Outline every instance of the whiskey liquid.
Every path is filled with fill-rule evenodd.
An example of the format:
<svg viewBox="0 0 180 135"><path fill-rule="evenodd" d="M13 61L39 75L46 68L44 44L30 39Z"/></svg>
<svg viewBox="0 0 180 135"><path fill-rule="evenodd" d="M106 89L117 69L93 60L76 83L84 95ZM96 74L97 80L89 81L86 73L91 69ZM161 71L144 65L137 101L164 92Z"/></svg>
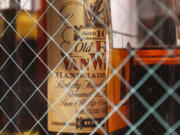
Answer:
<svg viewBox="0 0 180 135"><path fill-rule="evenodd" d="M107 129L110 134L113 135L125 134L127 132L128 128L127 120L129 123L130 119L130 114L129 109L130 111L129 104L129 98L125 98L129 91L128 84L129 86L129 61L126 62L125 61L129 54L127 50L125 49L110 49L109 55L110 54L109 60L108 75L109 76L111 76L113 74L113 70L117 70L117 74L113 75L113 76L110 80L107 85L107 96L110 102L115 106L119 105L117 104L121 104L118 108L117 112L116 110L115 112L114 109L111 105L112 104L108 104L108 113L111 113L111 111L114 111L113 114L109 117L107 124ZM122 115L124 116L122 118L121 114ZM125 63L123 66L124 61ZM119 114L118 112L119 110Z"/></svg>
<svg viewBox="0 0 180 135"><path fill-rule="evenodd" d="M141 48L137 50L136 55L132 59L130 69L130 80L132 87L137 88L135 93L132 97L131 107L132 107L131 113L133 120L133 124L138 124L137 127L141 134L151 135L154 134L165 134L169 128L175 124L178 119L177 114L179 110L178 104L178 100L173 97L174 94L178 94L179 87L172 91L172 94L168 95L168 92L176 86L179 79L179 50L176 44L176 34L175 23L171 16L167 14L167 11L163 9L160 5L163 4L167 9L171 10L170 0L158 0L159 4L155 3L152 1L139 1L139 7L142 7L139 13L139 18L148 31L147 31L141 26L139 26L138 33L140 43L145 42ZM148 33L150 31L154 31L154 33L151 37L151 34L147 39ZM174 132L169 134L175 133Z"/></svg>
<svg viewBox="0 0 180 135"><path fill-rule="evenodd" d="M135 57L132 59L130 76L131 84L134 88L143 81L143 84L137 88L136 92L142 97L149 106L149 108L145 107L145 103L138 98L138 97L134 95L131 102L132 108L132 116L134 124L143 118L142 117L150 111L150 107L153 107L155 110L147 116L143 122L141 122L137 128L141 133L146 135L159 134L165 134L168 130L165 125L166 123L170 127L174 125L178 120L179 109L179 105L178 101L174 99L173 94L179 94L180 87L174 87L179 83L179 79L180 73L179 74L180 66L180 50L170 50L174 53L170 56L167 54L169 50L158 49L150 50L140 50L136 53L139 57L139 59ZM158 66L152 74L149 71L156 67ZM174 88L171 95L167 95L169 91ZM160 122L159 116L163 120ZM145 66L148 66L149 69L146 69ZM148 75L147 79L144 75ZM156 111L157 115L154 115Z"/></svg>

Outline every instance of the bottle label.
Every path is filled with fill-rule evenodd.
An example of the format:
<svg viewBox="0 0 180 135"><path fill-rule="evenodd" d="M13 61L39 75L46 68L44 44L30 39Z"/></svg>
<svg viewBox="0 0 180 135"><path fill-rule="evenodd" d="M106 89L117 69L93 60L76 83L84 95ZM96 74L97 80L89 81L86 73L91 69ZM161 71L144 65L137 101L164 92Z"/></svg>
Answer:
<svg viewBox="0 0 180 135"><path fill-rule="evenodd" d="M48 79L48 102L49 100L48 109L48 131L58 132L87 133L92 131L96 126L95 121L98 123L105 117L106 113L106 100L98 93L94 98L93 95L97 89L101 87L101 86L105 80L106 74L105 54L106 50L106 31L101 22L97 20L97 16L102 22L105 22L105 7L104 9L105 1L103 0L84 0L81 4L80 0L75 0L71 1L67 0L58 0L54 2L52 7L48 9L48 14L47 12L48 20L48 32L52 38L49 44L47 49L48 53L48 65L52 72L49 72L50 75ZM100 92L105 93L105 87L102 87ZM88 100L88 104L85 106L85 110L81 108L87 103ZM92 96L92 100L89 100Z"/></svg>

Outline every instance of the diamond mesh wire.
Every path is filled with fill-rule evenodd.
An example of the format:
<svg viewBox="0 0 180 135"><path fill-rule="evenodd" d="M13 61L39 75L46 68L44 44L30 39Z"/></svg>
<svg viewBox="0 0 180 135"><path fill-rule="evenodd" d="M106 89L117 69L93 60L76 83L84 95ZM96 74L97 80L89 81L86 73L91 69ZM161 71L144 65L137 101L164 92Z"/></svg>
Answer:
<svg viewBox="0 0 180 135"><path fill-rule="evenodd" d="M12 125L16 132L20 134L24 134L21 128L23 127L16 122L24 112L28 113L29 121L35 121L25 133L30 135L38 126L42 130L42 134L50 134L47 128L47 115L50 110L53 109L61 120L66 123L64 127L60 129L56 134L59 135L67 126L72 133L77 134L71 126L71 123L82 110L86 112L89 118L95 123L95 127L90 134L95 134L99 129L104 134L108 134L108 133L104 126L116 111L126 124L128 129L124 134L128 135L134 133L139 135L142 134L144 129L139 128L149 117L151 114L165 130L165 135L174 134L178 135L178 129L180 125L179 119L171 125L165 120L157 110L170 96L179 105L180 101L178 91L180 84L179 80L171 86L160 76L158 75L157 71L163 64L167 57L172 56L176 57L173 51L169 50L157 63L152 66L150 66L143 61L136 53L149 39L151 36L159 45L164 45L162 49L169 49L161 39L155 34L158 30L165 22L169 16L172 18L178 19L176 15L159 0L152 0L155 4L160 6L165 14L168 15L161 19L155 27L150 30L138 17L136 13L130 13L128 9L122 5L121 8L129 15L136 20L138 25L148 34L138 42L138 48L134 50L131 50L127 57L120 63L118 67L114 68L109 61L104 59L101 53L97 52L92 62L89 62L87 66L82 70L73 60L70 55L75 46L82 40L86 40L84 36L80 34L79 30L69 21L73 15L77 10L77 6L74 6L73 12L67 16L63 16L54 6L54 3L59 0L46 0L47 7L38 19L35 19L28 10L24 9L25 14L29 16L33 20L34 24L24 36L20 35L18 31L14 28L13 24L16 20L23 9L18 9L17 15L9 22L1 13L0 16L1 20L0 33L0 38L3 38L4 33L6 33L8 29L12 29L18 39L20 40L12 52L6 49L6 48L2 41L0 45L1 52L7 56L5 60L1 62L0 69L1 73L0 75L1 83L6 86L1 88L6 90L0 96L0 101L1 105L0 108L1 114L6 120L4 124L0 127L0 135L7 131L9 126ZM71 88L88 69L99 56L106 64L108 69L108 70L112 72L100 86L97 86L95 82L89 78L85 78L96 90L77 111L70 120L66 121L61 112L55 106L58 102ZM125 96L118 104L114 104L102 90L114 76L117 76L121 81L130 91ZM132 84L118 72L133 58L136 58L141 64L146 72L138 82L136 85L132 86ZM152 77L165 91L159 99L152 105L148 103L146 98L145 98L139 93L138 89L145 85L147 80ZM88 110L86 107L99 93L101 95L112 109L101 122L98 122ZM55 71L63 62L67 58L77 67L80 72L68 87L56 76ZM131 121L131 118L127 118L125 114L118 109L132 97L136 97L146 110L142 116L135 123ZM66 52L63 49L55 39L58 34L67 23L74 31L80 35L80 36L72 46L72 48ZM59 27L53 35L50 35L45 28L40 23L41 20L46 14L51 7L56 14L63 19L63 23L58 25ZM53 42L55 46L65 54L64 56L52 70L41 55L45 52L50 42ZM50 76L54 76L59 84L64 88L64 92L52 104L47 97L47 88L44 90L41 89L45 87ZM47 37L47 41L39 51L35 50L26 40L32 31L38 27ZM23 42L33 56L32 58L26 67L22 67L14 57L16 56L18 51L21 47ZM44 68L37 71L47 70L47 74L41 82L37 82L31 78L30 74L32 74L31 68L36 61ZM78 0L95 18L99 22L106 28L108 33L111 35L115 33L122 36L122 39L127 36L117 30L111 29L108 24L104 23L99 16L98 16L85 4L84 0ZM32 89L32 93L30 93L26 99L17 93L16 86L25 77ZM13 83L9 83L3 75L3 70L10 62L13 63L14 67L18 70L18 75L14 78ZM6 104L8 95L15 97L13 99L17 101L11 102L11 106L15 106L17 102L19 106L17 111L10 115L7 112ZM44 110L38 118L35 112L31 111L32 101L33 102L37 96L43 101L37 105L42 105L36 110L40 112L42 107ZM112 10L108 4L104 12ZM154 134L158 134L158 129L151 129L154 130ZM3 29L3 23L9 24ZM79 102L77 98L73 98L73 101ZM20 5L19 1L16 0L16 4ZM127 22L130 20L125 20L124 24ZM107 50L107 54L112 53ZM151 121L149 121L149 125L151 126ZM130 117L132 112L130 110ZM142 8L140 5L138 8ZM4 118L2 120L4 123ZM20 123L25 123L26 121ZM110 38L110 42L112 42ZM49 106L49 108L45 107Z"/></svg>

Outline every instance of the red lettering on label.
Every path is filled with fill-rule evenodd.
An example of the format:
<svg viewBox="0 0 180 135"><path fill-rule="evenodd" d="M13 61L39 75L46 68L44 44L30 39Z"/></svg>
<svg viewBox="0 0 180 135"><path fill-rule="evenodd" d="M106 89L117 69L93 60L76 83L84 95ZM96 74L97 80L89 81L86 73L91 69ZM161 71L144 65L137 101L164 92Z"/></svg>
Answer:
<svg viewBox="0 0 180 135"><path fill-rule="evenodd" d="M107 42L103 41L96 41L97 51L98 52L103 51L100 49L104 49L102 50L106 51L106 48L105 43ZM102 43L103 43L103 44L102 45Z"/></svg>
<svg viewBox="0 0 180 135"><path fill-rule="evenodd" d="M64 61L63 60L64 64L66 70L72 70L70 69L77 70L78 70L78 67L75 65L77 65L75 60L73 58L72 61L74 62L70 63L65 55L63 54L65 53L61 53L62 58L65 56Z"/></svg>
<svg viewBox="0 0 180 135"><path fill-rule="evenodd" d="M101 70L104 63L104 71L106 68L105 59L104 59L99 56L97 56L96 58L95 53L90 53L90 55L93 61L93 65L96 70L98 64L99 66L99 67ZM103 55L102 53L101 55Z"/></svg>
<svg viewBox="0 0 180 135"><path fill-rule="evenodd" d="M88 65L89 64L89 59L87 59L87 61L85 59L80 59L81 62L81 69L83 69L83 67L82 67L84 65L85 67L87 67L87 70L89 70L89 65ZM88 66L88 67L87 66Z"/></svg>

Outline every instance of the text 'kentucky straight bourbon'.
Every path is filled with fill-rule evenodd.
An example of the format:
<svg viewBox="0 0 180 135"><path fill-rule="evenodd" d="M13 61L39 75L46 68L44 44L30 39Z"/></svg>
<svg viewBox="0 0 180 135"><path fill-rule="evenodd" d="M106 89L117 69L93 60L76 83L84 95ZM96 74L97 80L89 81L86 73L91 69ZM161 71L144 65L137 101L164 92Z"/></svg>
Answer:
<svg viewBox="0 0 180 135"><path fill-rule="evenodd" d="M180 76L180 51L176 41L176 27L174 19L167 13L169 12L173 13L172 11L171 0L160 0L156 2L152 0L146 1L138 0L138 7L141 8L138 13L139 19L145 27L139 26L139 45L143 43L143 46L139 46L135 56L133 58L131 64L131 68L130 72L131 76L131 85L135 88L136 93L132 99L132 116L134 124L138 124L137 128L141 134L149 135L156 134L171 134L177 133L176 129L172 130L172 132L168 133L168 129L174 126L179 118L179 102L174 95L179 95L180 88L178 84ZM154 33L152 36L147 33L152 30ZM151 112L152 108L154 110ZM142 119L143 121L139 123ZM147 29L146 31L145 26Z"/></svg>
<svg viewBox="0 0 180 135"><path fill-rule="evenodd" d="M107 18L105 4L106 6L106 0L84 0L83 2L79 0L75 0L71 1L67 0L56 0L48 10L47 17L48 18L47 25L48 32L52 38L50 44L49 42L47 50L48 54L48 65L52 72L48 80L48 99L50 103L48 106L50 110L48 113L48 131L53 132L80 133L84 134L89 133L96 127L95 121L99 124L106 114L106 100L98 93L83 109L82 107L88 100L96 91L96 87L98 88L102 85L105 80L106 76L106 65L105 61L106 55L106 30L103 24L105 24ZM106 90L104 86L100 91L104 94ZM70 125L66 126L67 122Z"/></svg>

